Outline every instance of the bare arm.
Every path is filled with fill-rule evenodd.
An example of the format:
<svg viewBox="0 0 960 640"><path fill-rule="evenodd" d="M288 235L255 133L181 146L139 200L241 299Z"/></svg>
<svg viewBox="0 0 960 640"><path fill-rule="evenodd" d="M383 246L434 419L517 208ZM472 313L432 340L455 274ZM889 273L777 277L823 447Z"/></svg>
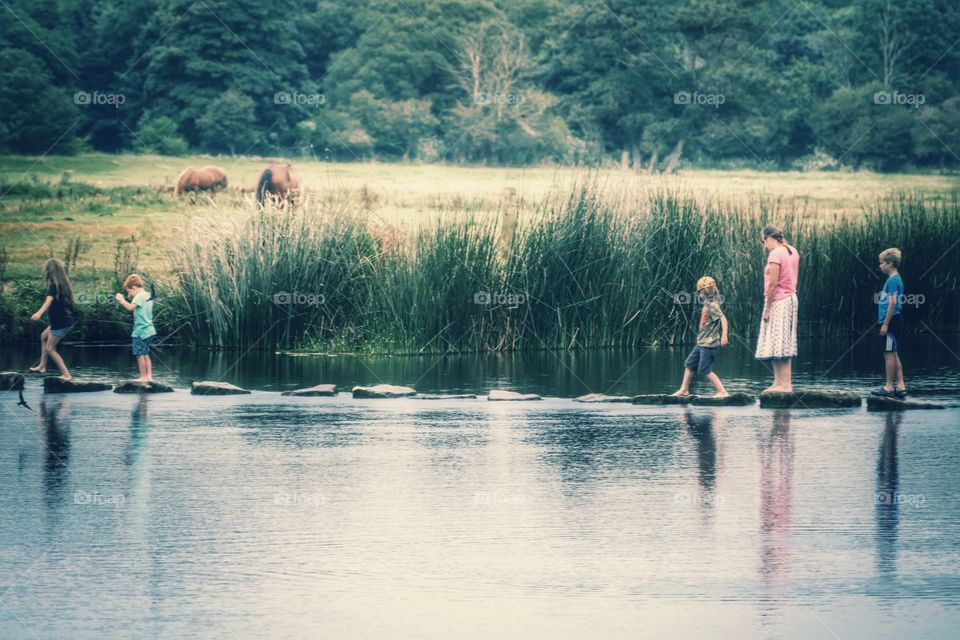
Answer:
<svg viewBox="0 0 960 640"><path fill-rule="evenodd" d="M32 320L36 321L40 320L41 316L46 313L53 301L53 297L48 295L45 300L40 309L34 314L31 317Z"/></svg>
<svg viewBox="0 0 960 640"><path fill-rule="evenodd" d="M894 314L896 306L896 300L891 301L888 293L888 307L885 316L884 320L880 329L880 335L886 335L889 329L889 325Z"/></svg>
<svg viewBox="0 0 960 640"><path fill-rule="evenodd" d="M136 305L131 302L128 302L125 298L122 293L117 293L115 297L118 303L128 311L132 311L136 309Z"/></svg>
<svg viewBox="0 0 960 640"><path fill-rule="evenodd" d="M728 322L726 316L722 314L721 319L721 325L722 329L721 342L720 341L721 346L726 346L729 344L728 333Z"/></svg>
<svg viewBox="0 0 960 640"><path fill-rule="evenodd" d="M765 293L765 301L764 305L763 318L765 321L769 320L769 310L774 300L775 293L779 277L780 269L780 265L772 262L767 265L770 267L769 285Z"/></svg>

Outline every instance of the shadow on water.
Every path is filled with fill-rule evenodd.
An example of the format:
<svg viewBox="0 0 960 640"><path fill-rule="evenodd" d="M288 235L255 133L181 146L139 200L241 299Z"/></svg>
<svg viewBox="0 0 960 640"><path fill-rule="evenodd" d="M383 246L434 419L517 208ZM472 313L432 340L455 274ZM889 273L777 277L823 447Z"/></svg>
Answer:
<svg viewBox="0 0 960 640"><path fill-rule="evenodd" d="M787 409L773 410L770 432L761 433L758 445L760 475L759 573L762 584L767 592L767 604L760 615L769 623L778 610L789 602L789 594L785 593L789 582L791 554L791 530L793 511L794 446L791 430L791 412Z"/></svg>
<svg viewBox="0 0 960 640"><path fill-rule="evenodd" d="M44 498L46 505L52 509L63 503L67 481L70 452L70 424L68 420L70 401L68 397L62 396L51 399L45 396L40 405L40 418L42 423L45 446L44 472L43 476Z"/></svg>
<svg viewBox="0 0 960 640"><path fill-rule="evenodd" d="M140 460L146 445L149 431L150 395L143 394L139 398L131 414L130 423L130 440L124 458L125 464L129 467L135 467Z"/></svg>
<svg viewBox="0 0 960 640"><path fill-rule="evenodd" d="M899 518L899 506L897 498L899 488L898 447L899 430L903 417L900 412L887 412L878 455L876 481L875 508L876 530L876 564L880 577L893 578L896 573Z"/></svg>

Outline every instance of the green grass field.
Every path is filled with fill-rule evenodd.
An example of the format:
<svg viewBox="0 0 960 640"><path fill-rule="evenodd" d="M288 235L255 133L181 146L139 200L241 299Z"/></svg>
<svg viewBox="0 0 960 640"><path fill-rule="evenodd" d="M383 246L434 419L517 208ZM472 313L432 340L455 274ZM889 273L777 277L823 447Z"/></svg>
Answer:
<svg viewBox="0 0 960 640"><path fill-rule="evenodd" d="M4 278L11 280L36 275L45 257L64 257L68 243L79 243L75 274L79 279L96 279L113 272L118 240L137 237L138 267L158 273L169 269L166 246L196 216L215 217L238 205L252 207L256 178L268 159L87 154L75 156L35 157L0 157L0 242L9 256ZM567 186L587 172L573 168L490 168L406 164L340 163L293 160L310 198L334 196L356 202L356 210L370 216L375 223L404 230L449 211L496 214L510 189L522 205L530 206L559 186ZM857 215L863 207L894 191L912 191L936 200L960 187L957 176L828 172L824 173L688 170L671 177L638 175L611 168L589 172L600 185L674 189L721 201L755 201L761 199L816 217L836 213ZM230 207L212 206L208 198L173 198L172 185L184 167L217 164L228 172L230 188L215 198ZM49 194L29 186L50 185Z"/></svg>

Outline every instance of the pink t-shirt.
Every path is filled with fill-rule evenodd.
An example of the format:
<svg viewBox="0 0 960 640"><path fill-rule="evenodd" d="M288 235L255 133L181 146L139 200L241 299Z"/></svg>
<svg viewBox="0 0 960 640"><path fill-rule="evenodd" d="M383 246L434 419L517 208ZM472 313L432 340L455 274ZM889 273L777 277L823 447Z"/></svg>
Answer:
<svg viewBox="0 0 960 640"><path fill-rule="evenodd" d="M768 290L770 283L770 264L779 264L780 269L773 300L778 301L788 297L796 292L797 287L800 257L797 249L791 246L789 254L786 246L780 246L770 252L764 272L764 292Z"/></svg>

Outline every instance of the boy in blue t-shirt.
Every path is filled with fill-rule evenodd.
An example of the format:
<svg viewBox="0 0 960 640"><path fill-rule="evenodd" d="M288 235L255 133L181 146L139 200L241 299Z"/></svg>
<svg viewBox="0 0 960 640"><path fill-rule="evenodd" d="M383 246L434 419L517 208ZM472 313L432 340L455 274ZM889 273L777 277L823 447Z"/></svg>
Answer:
<svg viewBox="0 0 960 640"><path fill-rule="evenodd" d="M898 248L890 248L879 254L879 269L888 276L882 291L877 295L879 332L882 340L885 363L886 383L883 387L872 392L874 396L905 398L907 394L905 385L902 365L899 356L903 341L903 330L902 309L904 298L904 285L898 270L902 255Z"/></svg>

